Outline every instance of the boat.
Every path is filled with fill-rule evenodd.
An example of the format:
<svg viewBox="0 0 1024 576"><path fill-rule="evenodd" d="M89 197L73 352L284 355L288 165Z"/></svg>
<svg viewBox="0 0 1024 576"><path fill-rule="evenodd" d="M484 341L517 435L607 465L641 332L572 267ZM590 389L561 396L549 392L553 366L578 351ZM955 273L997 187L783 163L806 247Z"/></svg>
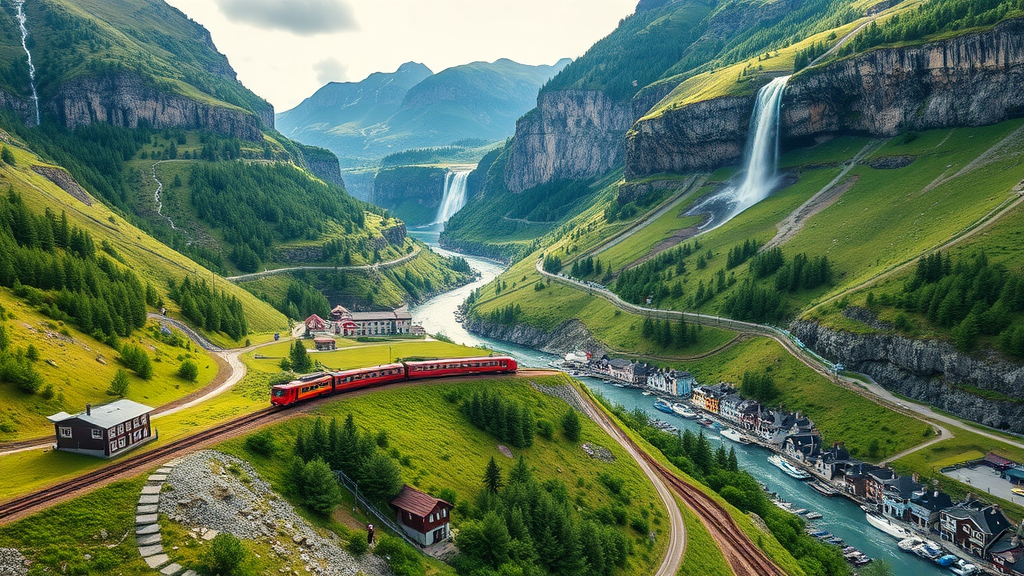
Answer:
<svg viewBox="0 0 1024 576"><path fill-rule="evenodd" d="M642 394L644 396L648 396L652 395L652 392L650 391L643 391Z"/></svg>
<svg viewBox="0 0 1024 576"><path fill-rule="evenodd" d="M709 418L703 417L697 420L698 424L710 428L714 425L714 421Z"/></svg>
<svg viewBox="0 0 1024 576"><path fill-rule="evenodd" d="M915 535L909 529L899 526L883 516L873 513L866 513L867 522L872 526L898 540L904 540L910 538Z"/></svg>
<svg viewBox="0 0 1024 576"><path fill-rule="evenodd" d="M915 547L920 545L924 543L924 540L922 538L915 536L911 536L898 542L898 546L900 550L909 553L913 553Z"/></svg>
<svg viewBox="0 0 1024 576"><path fill-rule="evenodd" d="M949 567L950 571L959 576L973 576L979 573L980 569L975 565L964 560L960 559L955 562Z"/></svg>
<svg viewBox="0 0 1024 576"><path fill-rule="evenodd" d="M850 545L843 548L842 552L845 560L858 567L865 565L873 561L874 560Z"/></svg>
<svg viewBox="0 0 1024 576"><path fill-rule="evenodd" d="M811 481L808 485L820 494L827 497L831 497L835 496L839 494L838 490L820 481Z"/></svg>
<svg viewBox="0 0 1024 576"><path fill-rule="evenodd" d="M1021 495L1024 496L1024 487L1018 486L1013 486L1015 487L1011 487L1011 492L1017 495Z"/></svg>
<svg viewBox="0 0 1024 576"><path fill-rule="evenodd" d="M920 557L928 560L935 561L945 555L944 550L935 542L929 540L925 540L920 544L913 548L913 552Z"/></svg>
<svg viewBox="0 0 1024 576"><path fill-rule="evenodd" d="M809 520L815 520L820 519L824 516L820 513L815 511L809 511L811 512L807 512L804 516Z"/></svg>
<svg viewBox="0 0 1024 576"><path fill-rule="evenodd" d="M738 431L732 428L725 427L720 432L721 436L733 442L741 444L749 444L750 440L744 435Z"/></svg>
<svg viewBox="0 0 1024 576"><path fill-rule="evenodd" d="M625 388L627 387L623 384L619 383L613 383L612 385L617 388ZM604 380L605 384L606 383L610 382L608 380Z"/></svg>
<svg viewBox="0 0 1024 576"><path fill-rule="evenodd" d="M810 474L798 468L787 460L782 456L778 454L774 454L768 457L768 462L774 465L791 477L798 480L807 480L811 478Z"/></svg>
<svg viewBox="0 0 1024 576"><path fill-rule="evenodd" d="M671 406L672 410L676 415L686 419L696 419L698 416L697 412L689 407L682 403L673 403Z"/></svg>
<svg viewBox="0 0 1024 576"><path fill-rule="evenodd" d="M660 411L672 414L675 414L670 404L663 399L659 398L654 402L654 408Z"/></svg>
<svg viewBox="0 0 1024 576"><path fill-rule="evenodd" d="M954 555L950 554L946 554L935 560L936 564L942 567L950 567L959 559Z"/></svg>

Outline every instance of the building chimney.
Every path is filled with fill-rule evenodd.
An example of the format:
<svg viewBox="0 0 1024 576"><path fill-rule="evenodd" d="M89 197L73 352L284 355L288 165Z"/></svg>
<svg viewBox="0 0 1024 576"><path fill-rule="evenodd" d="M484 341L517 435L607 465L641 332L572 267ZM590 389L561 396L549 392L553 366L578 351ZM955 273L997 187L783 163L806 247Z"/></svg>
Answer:
<svg viewBox="0 0 1024 576"><path fill-rule="evenodd" d="M91 404L86 403L86 413L87 415L91 415Z"/></svg>

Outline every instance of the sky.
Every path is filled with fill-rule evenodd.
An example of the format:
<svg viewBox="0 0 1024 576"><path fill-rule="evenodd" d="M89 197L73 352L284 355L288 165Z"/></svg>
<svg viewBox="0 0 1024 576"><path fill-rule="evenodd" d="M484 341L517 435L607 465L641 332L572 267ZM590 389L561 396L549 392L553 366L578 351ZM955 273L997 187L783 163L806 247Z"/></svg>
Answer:
<svg viewBox="0 0 1024 576"><path fill-rule="evenodd" d="M228 57L240 80L251 90L272 103L278 112L289 110L329 81L358 81L376 71L391 72L407 61L423 62L435 72L464 63L508 58L526 64L553 64L562 57L576 58L614 29L619 20L632 13L638 0L165 0L207 28L219 50Z"/></svg>

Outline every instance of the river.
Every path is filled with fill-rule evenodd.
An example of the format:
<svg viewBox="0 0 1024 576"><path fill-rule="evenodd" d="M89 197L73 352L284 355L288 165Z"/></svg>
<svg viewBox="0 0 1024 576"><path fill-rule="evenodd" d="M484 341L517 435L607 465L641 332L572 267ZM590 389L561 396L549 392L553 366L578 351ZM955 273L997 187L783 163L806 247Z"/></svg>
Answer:
<svg viewBox="0 0 1024 576"><path fill-rule="evenodd" d="M716 430L707 434L714 449L720 442L735 448L740 467L749 472L796 509L802 508L820 512L824 518L812 522L817 526L834 534L871 557L887 561L897 576L948 576L951 572L899 550L894 539L866 523L863 511L853 502L841 497L824 497L767 462L770 452L758 446L734 444L719 437ZM546 353L469 333L455 319L454 312L471 291L488 283L504 270L504 266L496 261L461 254L473 269L480 272L480 278L472 283L439 295L411 309L413 316L431 334L442 333L459 343L471 346L482 346L511 355L524 366L542 367L558 357ZM642 395L640 390L632 388L618 388L594 378L579 378L589 389L630 410L639 407L653 417L668 421L680 429L691 429L694 433L705 429L693 421L653 410L654 397ZM456 255L438 247L439 225L426 229L411 230L409 234L426 243L435 251L447 256Z"/></svg>

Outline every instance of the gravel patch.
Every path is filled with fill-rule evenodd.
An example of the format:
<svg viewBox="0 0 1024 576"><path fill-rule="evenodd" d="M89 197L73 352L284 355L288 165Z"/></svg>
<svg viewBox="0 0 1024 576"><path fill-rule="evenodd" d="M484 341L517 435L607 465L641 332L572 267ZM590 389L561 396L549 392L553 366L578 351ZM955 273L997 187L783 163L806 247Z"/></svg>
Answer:
<svg viewBox="0 0 1024 576"><path fill-rule="evenodd" d="M529 381L530 385L536 390L544 394L561 399L578 411L586 415L586 413L581 406L577 397L568 385L550 386L546 386L540 385L533 381Z"/></svg>
<svg viewBox="0 0 1024 576"><path fill-rule="evenodd" d="M322 537L300 517L289 503L276 495L271 488L248 463L234 456L214 451L198 451L179 460L165 483L170 487L161 494L159 511L172 520L192 529L192 537L199 538L210 531L226 532L243 539L258 540L269 543L276 554L290 562L289 570L325 576L354 576L361 571L369 576L390 574L385 562L376 556L365 554L357 560L343 549L344 541L331 532Z"/></svg>
<svg viewBox="0 0 1024 576"><path fill-rule="evenodd" d="M25 563L25 558L17 549L7 548L0 548L0 576L23 576L27 574L29 570Z"/></svg>

